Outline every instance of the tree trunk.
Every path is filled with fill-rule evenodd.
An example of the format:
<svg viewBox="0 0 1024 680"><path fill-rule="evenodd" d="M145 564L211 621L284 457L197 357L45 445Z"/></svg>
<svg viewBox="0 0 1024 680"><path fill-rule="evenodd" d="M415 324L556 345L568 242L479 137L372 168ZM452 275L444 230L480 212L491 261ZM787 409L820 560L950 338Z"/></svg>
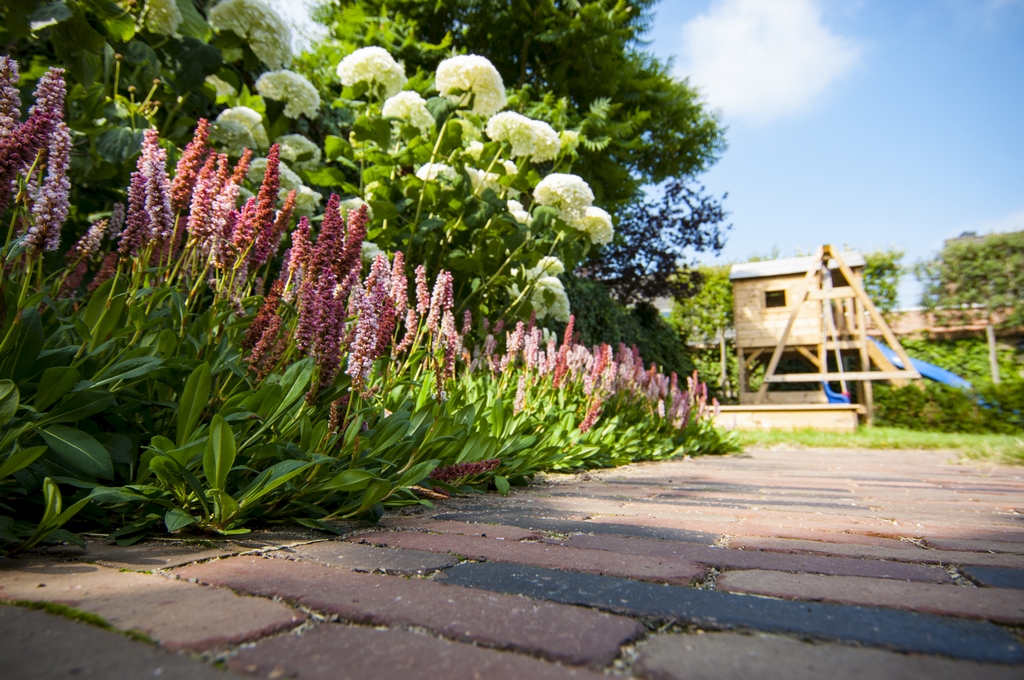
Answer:
<svg viewBox="0 0 1024 680"><path fill-rule="evenodd" d="M986 333L988 344L990 369L993 383L1000 384L1000 377L996 341L994 326L989 322L986 326Z"/></svg>

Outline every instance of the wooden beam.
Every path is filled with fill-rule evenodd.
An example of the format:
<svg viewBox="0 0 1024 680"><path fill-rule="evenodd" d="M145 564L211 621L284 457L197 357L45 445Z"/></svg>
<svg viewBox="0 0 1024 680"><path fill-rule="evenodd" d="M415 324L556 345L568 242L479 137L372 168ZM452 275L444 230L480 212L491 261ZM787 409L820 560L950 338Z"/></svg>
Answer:
<svg viewBox="0 0 1024 680"><path fill-rule="evenodd" d="M756 360L764 351L763 349L757 349L752 352L748 358L747 357L743 365L745 370L749 370L750 367Z"/></svg>
<svg viewBox="0 0 1024 680"><path fill-rule="evenodd" d="M876 327L881 331L887 343L897 354L903 363L906 375L898 377L904 378L917 379L921 377L911 363L909 357L887 324L854 275L852 271L841 258L836 249L829 245L822 249L835 260L844 276L856 293L857 297L864 305Z"/></svg>
<svg viewBox="0 0 1024 680"><path fill-rule="evenodd" d="M819 276L824 249L820 247L816 253L814 265L807 272L802 282L798 293L793 301L793 308L783 333L775 347L765 375L765 381L758 390L756 404L761 404L768 387L768 378L773 376L780 360L790 332L797 318L810 290L811 283Z"/></svg>
<svg viewBox="0 0 1024 680"><path fill-rule="evenodd" d="M765 383L820 382L829 382L843 380L851 381L862 380L885 380L906 379L910 377L909 372L899 370L895 371L864 371L844 372L779 374L765 377Z"/></svg>
<svg viewBox="0 0 1024 680"><path fill-rule="evenodd" d="M868 342L867 347L870 359L881 371L895 371L899 370L884 354L879 347L872 342ZM909 383L904 379L892 380L894 386L899 387L904 387Z"/></svg>
<svg viewBox="0 0 1024 680"><path fill-rule="evenodd" d="M861 371L870 371L870 362L868 344L866 337L866 324L859 299L855 298L852 301L854 323L859 345L860 367ZM865 424L869 427L873 425L873 386L871 381L865 380L860 382L860 394L861 402L865 408Z"/></svg>
<svg viewBox="0 0 1024 680"><path fill-rule="evenodd" d="M807 299L814 300L849 299L856 298L856 291L850 286L841 286L826 290L811 290Z"/></svg>
<svg viewBox="0 0 1024 680"><path fill-rule="evenodd" d="M798 352L820 371L822 367L818 357L805 348L806 347L798 346L795 348Z"/></svg>

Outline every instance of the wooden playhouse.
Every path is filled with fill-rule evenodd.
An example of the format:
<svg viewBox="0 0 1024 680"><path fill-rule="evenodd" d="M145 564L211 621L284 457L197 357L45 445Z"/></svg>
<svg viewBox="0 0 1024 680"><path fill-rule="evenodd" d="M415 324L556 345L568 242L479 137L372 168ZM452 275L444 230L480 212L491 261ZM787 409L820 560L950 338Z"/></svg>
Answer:
<svg viewBox="0 0 1024 680"><path fill-rule="evenodd" d="M888 380L904 385L906 380L919 378L904 350L864 290L862 277L865 260L856 252L841 253L826 244L814 256L735 264L730 273L733 288L740 405L721 407L720 424L739 429L788 429L807 428L844 431L855 430L861 417L870 424L872 413L872 380ZM869 339L866 328L868 318L903 364L900 368L887 359L881 348ZM751 391L750 376L763 370L763 381L757 391Z"/></svg>

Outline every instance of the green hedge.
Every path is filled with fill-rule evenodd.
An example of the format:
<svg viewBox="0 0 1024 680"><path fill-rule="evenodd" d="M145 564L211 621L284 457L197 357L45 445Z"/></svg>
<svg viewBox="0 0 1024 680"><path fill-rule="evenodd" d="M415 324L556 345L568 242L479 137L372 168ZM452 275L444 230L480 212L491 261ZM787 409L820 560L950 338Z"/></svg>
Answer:
<svg viewBox="0 0 1024 680"><path fill-rule="evenodd" d="M875 424L921 431L933 431L951 433L993 433L1016 434L1024 431L1024 381L1014 380L998 386L987 384L974 391L966 391L929 381L898 388L883 384L875 385Z"/></svg>
<svg viewBox="0 0 1024 680"><path fill-rule="evenodd" d="M695 364L686 350L683 340L651 304L641 303L632 308L626 308L611 297L604 285L592 280L563 275L563 280L575 320L575 328L579 335L579 341L586 346L608 343L614 347L620 342L628 346L636 345L645 361L657 363L665 373L674 371L681 376L687 375L695 369Z"/></svg>

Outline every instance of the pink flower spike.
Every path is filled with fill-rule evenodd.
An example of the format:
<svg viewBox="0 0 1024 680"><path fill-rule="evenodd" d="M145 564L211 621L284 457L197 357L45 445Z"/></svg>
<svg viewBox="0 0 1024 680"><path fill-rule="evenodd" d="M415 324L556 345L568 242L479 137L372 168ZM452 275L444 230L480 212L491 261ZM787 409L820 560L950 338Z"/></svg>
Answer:
<svg viewBox="0 0 1024 680"><path fill-rule="evenodd" d="M176 166L174 179L171 184L170 191L172 209L177 213L181 213L190 205L199 175L200 169L204 164L209 149L207 141L208 137L208 120L200 119L192 139L186 146Z"/></svg>
<svg viewBox="0 0 1024 680"><path fill-rule="evenodd" d="M71 137L69 128L61 121L56 127L50 139L47 155L47 173L32 206L33 224L29 229L24 243L27 251L32 254L56 250L59 244L61 228L68 215L70 184L67 173L70 161Z"/></svg>
<svg viewBox="0 0 1024 680"><path fill-rule="evenodd" d="M416 310L420 317L425 317L429 311L430 307L430 294L427 281L426 270L422 264L417 266L415 271L417 304Z"/></svg>

